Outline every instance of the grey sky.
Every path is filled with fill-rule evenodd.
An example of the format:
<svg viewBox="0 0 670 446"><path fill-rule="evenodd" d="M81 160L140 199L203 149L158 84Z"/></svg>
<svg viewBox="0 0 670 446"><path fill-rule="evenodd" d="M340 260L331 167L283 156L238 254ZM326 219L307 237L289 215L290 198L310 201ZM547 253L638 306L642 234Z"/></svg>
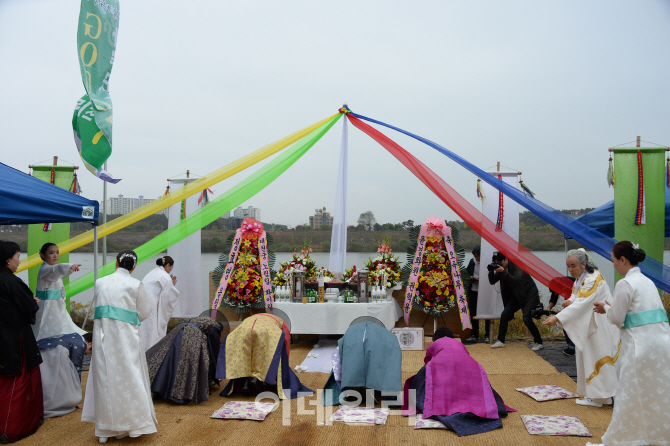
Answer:
<svg viewBox="0 0 670 446"><path fill-rule="evenodd" d="M500 162L523 172L523 178L540 200L558 209L600 206L614 196L606 184L607 148L642 136L643 140L669 145L670 5L665 1L428 1L252 2L127 0L121 2L120 31L110 90L114 105L114 149L108 171L124 180L108 187L109 195L157 197L164 192L167 178L187 171L202 176L248 153L336 112L344 101L356 112L400 127L440 143L484 169ZM72 137L71 118L76 101L84 94L75 50L79 1L0 0L0 161L19 169L56 155L81 166ZM380 222L420 221L434 214L454 220L455 214L374 141L350 125L349 220L353 225L359 214L370 209ZM264 222L303 224L318 206L333 210L341 127L339 123L287 173L246 204L261 208ZM388 129L381 130L432 168L476 206L476 177L431 148ZM85 197L101 200L103 184L82 168L80 178ZM216 197L254 171L255 167L213 187Z"/></svg>

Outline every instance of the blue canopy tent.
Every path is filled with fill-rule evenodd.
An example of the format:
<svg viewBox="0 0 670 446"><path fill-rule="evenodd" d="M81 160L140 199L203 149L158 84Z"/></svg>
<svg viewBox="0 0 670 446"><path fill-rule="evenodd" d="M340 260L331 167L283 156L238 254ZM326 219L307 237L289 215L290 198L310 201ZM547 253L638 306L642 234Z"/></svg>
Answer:
<svg viewBox="0 0 670 446"><path fill-rule="evenodd" d="M31 176L4 164L0 163L0 225L81 222L88 222L94 224L94 276L97 281L98 237L97 225L99 214L99 205L97 201L87 199L71 192Z"/></svg>
<svg viewBox="0 0 670 446"><path fill-rule="evenodd" d="M590 227L595 229L600 232L609 237L614 237L614 200L611 201L592 211L577 218L580 221ZM666 188L665 205L665 237L670 237L670 194L668 194ZM566 235L564 239L570 239L570 237Z"/></svg>
<svg viewBox="0 0 670 446"><path fill-rule="evenodd" d="M90 200L31 176L4 164L0 162L0 224L4 225L13 224L31 224L77 222L98 223L99 205L97 201Z"/></svg>

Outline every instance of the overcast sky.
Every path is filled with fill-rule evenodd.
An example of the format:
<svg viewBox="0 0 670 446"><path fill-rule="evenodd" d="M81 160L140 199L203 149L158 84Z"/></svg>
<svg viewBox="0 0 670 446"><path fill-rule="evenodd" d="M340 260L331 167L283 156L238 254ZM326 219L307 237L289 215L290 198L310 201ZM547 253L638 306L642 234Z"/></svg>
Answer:
<svg viewBox="0 0 670 446"><path fill-rule="evenodd" d="M614 198L606 183L608 147L632 141L638 134L646 141L670 146L670 1L394 1L192 1L121 0L118 45L109 89L114 103L114 145L108 171L124 180L108 187L109 195L157 197L165 191L166 179L189 171L202 176L248 153L336 112L345 101L358 113L401 127L449 148L483 169L501 164L523 172L523 181L546 203L558 209L596 207ZM79 2L75 0L0 0L0 161L27 173L28 165L58 158L82 166L73 140L71 122L75 103L84 93L77 58L76 38ZM433 214L455 219L456 215L378 144L350 125L349 224L370 209L380 222L422 221ZM263 221L293 225L305 223L318 206L333 210L341 129L339 122L312 150L269 187L243 205L261 208ZM476 177L428 146L383 127L382 131L431 167L477 207ZM102 182L81 168L79 172L84 196L102 201ZM256 166L213 187L215 198L254 171Z"/></svg>

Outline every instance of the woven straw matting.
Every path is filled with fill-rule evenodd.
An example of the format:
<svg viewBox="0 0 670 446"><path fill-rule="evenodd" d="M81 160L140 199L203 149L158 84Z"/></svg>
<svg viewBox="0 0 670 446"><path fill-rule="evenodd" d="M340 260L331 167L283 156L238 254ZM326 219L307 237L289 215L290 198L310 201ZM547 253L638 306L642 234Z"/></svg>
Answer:
<svg viewBox="0 0 670 446"><path fill-rule="evenodd" d="M577 386L567 375L558 373L555 368L529 350L525 344L509 342L506 348L494 350L483 344L468 346L469 353L486 368L492 385L508 405L518 410L503 420L504 427L493 432L460 438L452 431L413 428L413 419L391 414L385 426L349 426L343 423L323 424L337 408L323 408L317 395L292 401L289 414L280 409L270 414L265 421L217 420L208 417L230 399L218 396L219 391L215 386L209 400L199 405L182 406L160 401L154 403L159 424L157 434L119 440L110 439L108 444L126 444L213 445L336 445L357 446L380 445L533 445L585 445L587 441L598 444L611 419L611 408L578 407L573 398L539 403L514 389L538 385L557 385L574 392ZM48 419L36 434L21 441L21 445L63 445L72 446L97 444L93 424L80 422L81 411L77 411L63 417ZM520 414L559 415L577 416L593 434L593 438L533 436L528 434L521 420ZM402 376L405 380L417 372L422 365L425 352L403 352ZM329 375L320 373L299 373L300 380L311 389L322 389ZM292 344L290 363L293 368L302 362L312 347L311 343ZM298 415L298 407L314 411L312 415ZM81 382L84 389L87 375L84 371ZM254 400L236 395L233 400Z"/></svg>

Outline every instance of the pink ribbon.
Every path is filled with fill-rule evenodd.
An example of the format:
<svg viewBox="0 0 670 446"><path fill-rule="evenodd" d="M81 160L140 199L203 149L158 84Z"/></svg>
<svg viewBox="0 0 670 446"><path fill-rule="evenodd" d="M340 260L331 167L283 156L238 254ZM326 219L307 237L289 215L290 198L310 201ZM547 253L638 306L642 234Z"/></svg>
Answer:
<svg viewBox="0 0 670 446"><path fill-rule="evenodd" d="M229 280L232 274L241 243L241 230L238 229L232 244L231 250L228 257L228 261L212 304L211 316L212 320L216 318L216 311L219 308Z"/></svg>
<svg viewBox="0 0 670 446"><path fill-rule="evenodd" d="M273 314L273 295L272 291L270 270L268 264L269 252L268 254L266 234L264 230L258 240L259 255L260 259L262 281L263 285L263 292L267 313Z"/></svg>
<svg viewBox="0 0 670 446"><path fill-rule="evenodd" d="M451 267L452 279L456 293L460 317L463 329L471 328L470 321L470 317L466 299L465 300L464 289L459 268L452 238L452 233L451 228L447 226L445 231L445 235L444 239L448 254Z"/></svg>
<svg viewBox="0 0 670 446"><path fill-rule="evenodd" d="M407 284L404 306L404 319L407 326L409 326L409 318L413 300L416 290L416 284L420 270L427 237L427 225L423 224L421 227L414 259L408 285Z"/></svg>

